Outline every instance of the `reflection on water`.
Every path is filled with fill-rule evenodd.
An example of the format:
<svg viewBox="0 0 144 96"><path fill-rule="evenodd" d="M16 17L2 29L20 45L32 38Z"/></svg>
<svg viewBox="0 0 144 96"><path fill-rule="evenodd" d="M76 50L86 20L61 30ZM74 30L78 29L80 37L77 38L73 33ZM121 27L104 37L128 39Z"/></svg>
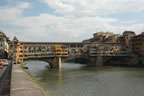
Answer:
<svg viewBox="0 0 144 96"><path fill-rule="evenodd" d="M62 64L62 68L61 70L55 69L49 69L44 66L48 65L47 63L38 61L32 61L27 63L29 64L25 65L29 67L29 71L34 74L37 78L41 78L38 80L48 89L49 93L53 96L144 96L144 92L143 88L144 84L144 68L131 68L113 67L93 68L89 68L84 66L84 65L72 63L66 63Z"/></svg>

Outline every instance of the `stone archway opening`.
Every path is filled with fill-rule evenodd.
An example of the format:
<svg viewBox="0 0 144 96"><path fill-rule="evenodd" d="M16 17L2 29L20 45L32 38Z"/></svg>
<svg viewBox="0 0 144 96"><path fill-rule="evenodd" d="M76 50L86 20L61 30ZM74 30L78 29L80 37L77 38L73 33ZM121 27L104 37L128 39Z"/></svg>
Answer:
<svg viewBox="0 0 144 96"><path fill-rule="evenodd" d="M51 68L51 62L45 61L46 60L34 59L26 59L28 60L24 60L26 64L26 67L28 64L31 68L31 65L36 67L37 66L41 66L39 67L43 66L41 67Z"/></svg>
<svg viewBox="0 0 144 96"><path fill-rule="evenodd" d="M77 53L76 49L71 49L69 52L70 55L75 55Z"/></svg>

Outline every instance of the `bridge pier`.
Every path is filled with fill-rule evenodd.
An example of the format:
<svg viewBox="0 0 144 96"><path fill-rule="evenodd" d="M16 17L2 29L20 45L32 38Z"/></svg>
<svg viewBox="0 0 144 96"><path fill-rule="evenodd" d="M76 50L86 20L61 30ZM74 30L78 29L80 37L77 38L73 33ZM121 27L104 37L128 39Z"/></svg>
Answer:
<svg viewBox="0 0 144 96"><path fill-rule="evenodd" d="M46 59L42 59L45 61L49 63L49 67L52 69L61 68L62 66L62 62L67 61L65 60L69 60L69 58L67 57L60 57L56 56L56 57ZM100 54L100 56L92 56L94 57L90 56L83 59L86 59L87 61L87 66L92 67L102 67L103 65L103 58Z"/></svg>
<svg viewBox="0 0 144 96"><path fill-rule="evenodd" d="M59 64L59 69L63 68L62 67L62 62L61 57L58 57L58 62L59 62L58 66Z"/></svg>
<svg viewBox="0 0 144 96"><path fill-rule="evenodd" d="M137 66L135 65L139 64L140 60L141 62L141 57L140 57L137 55L132 55L134 56L129 56L129 64L127 65L132 66Z"/></svg>
<svg viewBox="0 0 144 96"><path fill-rule="evenodd" d="M61 62L61 57L55 57L54 56L53 61L52 63L51 61L50 68L54 69L52 68L61 68L62 64L61 66L62 62L61 64L62 60Z"/></svg>
<svg viewBox="0 0 144 96"><path fill-rule="evenodd" d="M103 58L100 54L98 57L97 55L97 59L96 57L97 61L96 64L98 67L102 67L103 65Z"/></svg>
<svg viewBox="0 0 144 96"><path fill-rule="evenodd" d="M90 67L102 67L103 65L103 57L102 56L99 56L95 57L89 57L88 62L87 60L87 65Z"/></svg>

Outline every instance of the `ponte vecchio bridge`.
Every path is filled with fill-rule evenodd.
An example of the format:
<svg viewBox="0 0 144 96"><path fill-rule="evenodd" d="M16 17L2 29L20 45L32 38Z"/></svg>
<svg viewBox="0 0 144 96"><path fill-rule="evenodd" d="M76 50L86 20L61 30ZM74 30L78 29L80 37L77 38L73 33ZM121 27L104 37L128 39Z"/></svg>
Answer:
<svg viewBox="0 0 144 96"><path fill-rule="evenodd" d="M129 52L125 50L124 44L118 43L92 43L74 42L20 42L17 40L15 40L11 45L12 49L11 53L15 53L11 55L13 56L13 57L17 63L23 62L25 60L40 60L48 62L51 68L56 68L61 67L61 63L67 60L79 58L81 59L85 59L86 62L88 66L103 66L103 63L111 60L114 58L118 57L119 58L125 59L125 57L129 58L130 57L131 59L131 54L129 54ZM131 61L126 61L129 62Z"/></svg>

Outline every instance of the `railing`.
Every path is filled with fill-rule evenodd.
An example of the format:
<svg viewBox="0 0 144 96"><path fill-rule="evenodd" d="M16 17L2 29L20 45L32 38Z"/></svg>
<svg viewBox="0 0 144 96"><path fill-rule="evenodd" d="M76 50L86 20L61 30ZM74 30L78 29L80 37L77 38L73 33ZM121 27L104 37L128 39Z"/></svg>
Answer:
<svg viewBox="0 0 144 96"><path fill-rule="evenodd" d="M11 80L10 82L11 78L12 66L12 62L10 62L8 66L3 66L3 67L0 71L0 96L5 96L3 95L10 96L10 84Z"/></svg>
<svg viewBox="0 0 144 96"><path fill-rule="evenodd" d="M45 53L27 53L27 56L24 56L24 59L31 58L43 58L50 57L54 57L54 53L52 52L47 52Z"/></svg>
<svg viewBox="0 0 144 96"><path fill-rule="evenodd" d="M111 51L101 51L103 52L97 51L91 51L90 54L90 56L99 56L97 55L106 56L128 56L130 54L126 51L115 52Z"/></svg>

